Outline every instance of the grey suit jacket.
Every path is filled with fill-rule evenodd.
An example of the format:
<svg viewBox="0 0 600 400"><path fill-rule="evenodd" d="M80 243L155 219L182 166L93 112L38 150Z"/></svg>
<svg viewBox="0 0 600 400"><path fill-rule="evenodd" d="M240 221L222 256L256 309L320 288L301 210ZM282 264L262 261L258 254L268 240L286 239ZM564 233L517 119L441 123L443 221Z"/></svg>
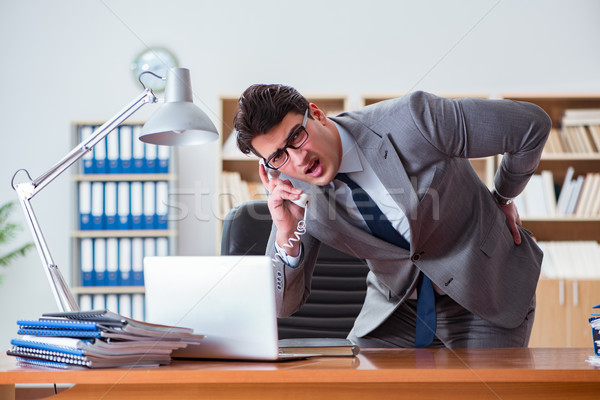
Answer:
<svg viewBox="0 0 600 400"><path fill-rule="evenodd" d="M525 229L521 229L522 243L515 246L504 215L489 190L476 174L467 158L505 154L495 177L495 188L504 196L513 197L520 193L537 167L551 124L550 119L540 108L532 104L506 100L463 99L452 100L420 92L368 106L358 111L341 114L333 119L352 134L377 175L409 219L411 231L410 252L375 237L356 226L343 208L336 203L329 187L319 187L295 180L291 182L312 196L307 219L307 233L302 237L303 255L299 267L292 268L282 262L276 262L276 296L279 316L289 316L300 308L310 293L311 277L321 242L368 261L370 271L367 280L367 297L355 324L354 332L358 337L366 335L382 323L412 293L420 269L448 295L468 310L493 324L508 328L518 326L524 319L534 296L543 254ZM274 254L275 225L267 247L270 255Z"/></svg>

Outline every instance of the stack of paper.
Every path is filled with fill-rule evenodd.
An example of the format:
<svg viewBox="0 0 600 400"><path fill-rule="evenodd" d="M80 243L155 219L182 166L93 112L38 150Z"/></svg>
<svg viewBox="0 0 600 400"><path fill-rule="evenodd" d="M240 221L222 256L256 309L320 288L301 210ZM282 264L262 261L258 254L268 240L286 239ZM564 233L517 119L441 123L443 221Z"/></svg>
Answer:
<svg viewBox="0 0 600 400"><path fill-rule="evenodd" d="M17 357L20 365L29 365L65 368L76 366L92 368L119 367L144 367L170 364L172 350L186 347L190 343L199 343L205 336L194 334L192 329L151 324L126 318L109 311L98 311L45 314L37 320L18 320L19 329L18 334L23 336L11 341L12 347L6 354Z"/></svg>
<svg viewBox="0 0 600 400"><path fill-rule="evenodd" d="M589 319L590 324L592 328L592 333L593 345L595 356L590 356L587 361L591 364L596 366L600 366L600 313L594 311ZM593 308L596 310L600 309L600 305L598 305Z"/></svg>
<svg viewBox="0 0 600 400"><path fill-rule="evenodd" d="M541 241L537 243L544 252L544 257L542 263L541 277L548 279L566 279L579 280L577 279L591 280L600 279L600 268L598 268L598 260L600 257L600 243L591 239L590 241Z"/></svg>
<svg viewBox="0 0 600 400"><path fill-rule="evenodd" d="M285 339L280 339L278 343L281 354L313 354L316 356L356 356L360 350L359 346L346 339L338 338L287 338Z"/></svg>

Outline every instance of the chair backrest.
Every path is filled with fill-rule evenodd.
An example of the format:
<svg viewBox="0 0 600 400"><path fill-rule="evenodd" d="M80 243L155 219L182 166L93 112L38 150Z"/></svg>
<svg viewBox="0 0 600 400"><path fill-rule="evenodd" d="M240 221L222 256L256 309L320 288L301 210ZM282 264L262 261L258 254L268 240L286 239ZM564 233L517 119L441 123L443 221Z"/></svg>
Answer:
<svg viewBox="0 0 600 400"><path fill-rule="evenodd" d="M311 293L305 305L292 316L278 319L279 338L316 337L346 337L351 329L364 301L366 290L366 278L368 268L364 260L348 255L324 244L321 247L313 275ZM224 222L221 249L221 255L264 255L272 223L266 201L250 201L234 207L228 214Z"/></svg>

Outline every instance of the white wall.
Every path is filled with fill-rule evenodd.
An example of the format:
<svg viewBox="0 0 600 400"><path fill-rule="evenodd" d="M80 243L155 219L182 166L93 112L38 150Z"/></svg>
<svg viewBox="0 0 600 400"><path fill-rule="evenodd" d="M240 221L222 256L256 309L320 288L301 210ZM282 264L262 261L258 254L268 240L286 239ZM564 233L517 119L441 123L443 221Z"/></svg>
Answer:
<svg viewBox="0 0 600 400"><path fill-rule="evenodd" d="M182 65L191 69L195 100L220 128L219 95L238 94L252 83L287 83L305 92L347 94L355 108L364 93L398 93L416 89L444 92L498 93L505 92L600 92L600 54L598 50L600 2L592 0L417 1L351 0L288 2L279 0L155 1L1 0L0 5L0 134L3 142L0 148L0 203L17 198L8 183L17 168L27 168L35 178L71 149L70 124L74 121L105 121L141 92L128 67L135 56L148 45L161 45L173 50ZM180 222L181 233L180 254L212 255L215 248L213 206L210 197L215 188L216 144L180 150L180 191L189 215ZM36 252L29 256L0 271L5 281L0 287L0 349L7 348L16 331L17 318L36 318L42 313L57 310ZM67 173L32 201L57 264L69 279L72 194ZM13 245L32 240L29 232L24 230ZM150 106L132 119L143 120L151 111ZM19 209L12 220L24 222Z"/></svg>

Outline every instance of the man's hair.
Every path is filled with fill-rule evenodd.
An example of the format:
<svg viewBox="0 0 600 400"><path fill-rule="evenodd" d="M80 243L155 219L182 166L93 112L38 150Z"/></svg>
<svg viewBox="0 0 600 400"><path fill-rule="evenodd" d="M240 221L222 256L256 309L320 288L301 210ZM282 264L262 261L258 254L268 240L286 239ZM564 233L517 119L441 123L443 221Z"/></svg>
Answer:
<svg viewBox="0 0 600 400"><path fill-rule="evenodd" d="M251 141L258 135L265 134L282 121L289 112L293 112L303 115L309 106L307 99L303 96L294 88L287 86L275 84L257 84L251 86L244 91L239 100L239 109L234 118L234 127L237 132L237 144L239 149L245 154L253 153L258 156L262 156L252 146Z"/></svg>

